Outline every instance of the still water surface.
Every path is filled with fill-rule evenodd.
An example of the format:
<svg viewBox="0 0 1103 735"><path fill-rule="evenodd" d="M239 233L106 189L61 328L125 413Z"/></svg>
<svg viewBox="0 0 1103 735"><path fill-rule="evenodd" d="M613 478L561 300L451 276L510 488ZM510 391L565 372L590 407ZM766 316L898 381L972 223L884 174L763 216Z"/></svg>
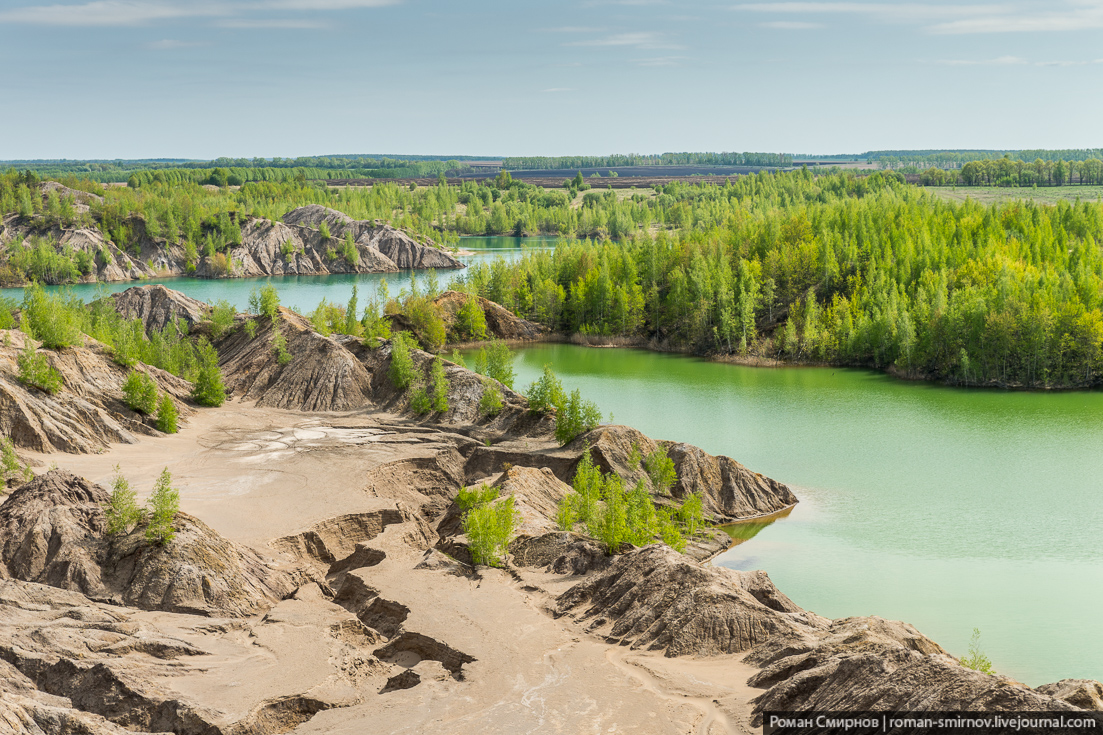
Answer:
<svg viewBox="0 0 1103 735"><path fill-rule="evenodd" d="M541 345L521 350L517 362L518 386L526 386L549 363L570 389L579 388L616 419L654 437L695 443L711 453L730 455L749 467L793 486L801 501L791 514L769 525L734 529L746 539L716 560L719 565L739 569L766 569L779 587L798 604L825 616L877 615L910 622L956 655L964 654L973 627L980 627L982 646L1000 672L1034 685L1069 677L1103 678L1103 393L1019 393L958 389L900 381L869 371L819 368L750 368L637 350Z"/></svg>
<svg viewBox="0 0 1103 735"><path fill-rule="evenodd" d="M724 454L794 487L802 502L785 519L734 529L741 542L715 562L736 569L763 568L796 603L825 616L876 615L910 622L957 655L964 653L973 627L982 630L982 646L999 671L1032 685L1072 677L1103 679L1103 637L1099 620L1103 604L1103 393L1015 393L947 388L899 381L867 371L814 368L748 368L637 350L584 348L570 345L538 345L518 351L518 387L525 387L550 363L569 389L578 388L615 419L657 438L689 442L716 454ZM225 298L243 310L258 281L274 283L284 304L308 312L322 299L343 304L357 283L362 303L373 295L383 275L355 275L235 280L166 279L160 282L207 302ZM471 237L460 244L477 251L467 262L520 255L520 239ZM386 276L392 295L408 284L409 273ZM98 286L78 286L73 291L90 300ZM114 292L135 284L107 285ZM442 285L453 276L442 270Z"/></svg>

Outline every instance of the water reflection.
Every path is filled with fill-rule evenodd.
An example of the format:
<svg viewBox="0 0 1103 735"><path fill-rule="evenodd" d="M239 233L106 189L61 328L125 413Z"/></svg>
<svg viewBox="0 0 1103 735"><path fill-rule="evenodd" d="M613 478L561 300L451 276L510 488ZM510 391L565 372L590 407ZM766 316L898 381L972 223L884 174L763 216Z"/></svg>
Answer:
<svg viewBox="0 0 1103 735"><path fill-rule="evenodd" d="M719 530L724 531L733 541L732 545L736 546L752 539L763 530L778 520L787 517L794 509L790 507L774 515L718 526Z"/></svg>

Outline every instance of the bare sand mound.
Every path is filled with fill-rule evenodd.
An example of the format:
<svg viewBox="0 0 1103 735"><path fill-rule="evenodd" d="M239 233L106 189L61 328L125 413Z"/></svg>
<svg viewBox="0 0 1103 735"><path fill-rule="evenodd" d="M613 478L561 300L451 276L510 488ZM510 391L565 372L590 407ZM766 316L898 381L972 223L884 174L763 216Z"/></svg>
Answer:
<svg viewBox="0 0 1103 735"><path fill-rule="evenodd" d="M701 566L666 546L652 545L616 557L607 569L572 587L558 598L555 609L556 615L570 615L579 623L589 622L587 630L611 642L637 649L662 650L668 656L740 653L783 633L809 633L826 626L827 620L801 610L776 589L764 573L737 571Z"/></svg>
<svg viewBox="0 0 1103 735"><path fill-rule="evenodd" d="M140 319L147 333L152 330L161 330L175 320L179 320L190 328L204 320L211 308L207 304L160 285L147 285L128 289L110 296L114 303L115 310L121 315L130 319Z"/></svg>
<svg viewBox="0 0 1103 735"><path fill-rule="evenodd" d="M44 584L135 607L203 615L238 616L251 615L292 594L303 580L301 573L278 571L249 548L227 541L197 519L181 512L175 521L176 539L163 548L149 545L144 538L144 523L125 536L107 537L103 506L110 499L107 490L64 471L55 470L15 490L0 507L0 572L5 577Z"/></svg>
<svg viewBox="0 0 1103 735"><path fill-rule="evenodd" d="M815 632L793 631L780 634L753 650L745 660L763 669L747 683L767 690L755 699L755 714L768 710L795 711L799 710L978 711L1058 711L1075 709L1072 705L1000 675L988 675L967 668L908 624L874 617L840 619Z"/></svg>
<svg viewBox="0 0 1103 735"><path fill-rule="evenodd" d="M40 452L94 453L102 450L112 443L135 443L137 434L158 435L151 419L130 410L123 402L122 386L131 369L115 364L102 344L86 337L83 346L56 351L39 349L38 354L45 355L49 364L61 373L65 385L56 395L23 384L18 378L18 357L28 339L21 331L0 329L0 432L12 439L16 446ZM182 417L192 414L186 402L190 398L191 384L165 371L139 363L133 368L150 376L160 392L172 396Z"/></svg>
<svg viewBox="0 0 1103 735"><path fill-rule="evenodd" d="M266 317L257 317L255 336L250 337L242 320L216 343L227 389L237 397L256 401L257 405L310 411L344 411L369 406L373 380L359 360L339 343L314 331L309 321L285 308L281 308L279 318L274 322ZM286 343L287 362L281 364L275 341L278 329Z"/></svg>
<svg viewBox="0 0 1103 735"><path fill-rule="evenodd" d="M512 341L537 340L545 336L549 331L547 327L521 318L496 303L484 298L476 296L477 301L484 314L489 338L495 338ZM455 335L456 314L470 296L449 289L435 300L448 331L456 339L452 341L463 341Z"/></svg>

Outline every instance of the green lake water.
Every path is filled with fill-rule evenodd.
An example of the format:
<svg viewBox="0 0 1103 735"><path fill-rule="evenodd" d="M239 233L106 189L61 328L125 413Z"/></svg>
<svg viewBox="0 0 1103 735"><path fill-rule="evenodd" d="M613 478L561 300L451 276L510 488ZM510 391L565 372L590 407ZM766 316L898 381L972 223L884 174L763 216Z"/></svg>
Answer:
<svg viewBox="0 0 1103 735"><path fill-rule="evenodd" d="M608 415L653 437L692 443L791 485L801 501L789 515L772 523L733 528L740 542L714 563L735 569L765 569L780 589L800 605L830 618L867 614L908 621L954 654L963 655L974 627L981 629L981 645L1000 672L1034 685L1069 677L1103 679L1103 393L1036 393L969 390L900 381L869 371L822 368L750 368L637 350L541 345L520 350L517 361L518 387L526 386L550 363L568 389L578 388Z"/></svg>
<svg viewBox="0 0 1103 735"><path fill-rule="evenodd" d="M867 371L823 368L749 368L636 350L588 348L570 345L537 345L517 352L517 387L524 389L550 363L569 389L578 388L618 422L631 425L653 437L688 442L729 457L792 486L802 502L785 518L732 529L739 543L714 562L735 569L765 569L780 588L798 604L825 616L875 615L908 621L956 655L964 654L973 627L982 630L981 645L1000 672L1034 685L1069 677L1103 679L1103 640L1099 622L1103 599L1103 392L1031 393L968 390L905 382ZM362 303L375 292L382 275L228 280L170 279L158 281L204 301L226 299L243 309L258 282L274 283L284 304L308 312L322 299L344 304L357 283ZM478 251L467 262L520 255L522 241L510 238L464 238L460 246ZM408 285L409 273L386 275L392 295ZM80 285L73 290L87 300L101 287ZM549 246L553 239L528 239L526 245ZM105 286L114 292L137 284L132 282ZM455 272L438 273L443 286Z"/></svg>

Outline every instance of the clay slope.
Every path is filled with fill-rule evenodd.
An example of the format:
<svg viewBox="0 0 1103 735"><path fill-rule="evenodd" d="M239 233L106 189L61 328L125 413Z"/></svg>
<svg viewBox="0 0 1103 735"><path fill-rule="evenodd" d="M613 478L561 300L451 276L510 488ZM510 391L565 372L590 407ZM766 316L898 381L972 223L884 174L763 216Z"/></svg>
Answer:
<svg viewBox="0 0 1103 735"><path fill-rule="evenodd" d="M115 310L128 319L140 319L147 333L153 330L161 330L176 319L190 328L202 322L211 309L207 304L160 285L147 285L128 289L110 296L114 303Z"/></svg>
<svg viewBox="0 0 1103 735"><path fill-rule="evenodd" d="M314 331L309 320L281 307L279 319L274 323L266 317L257 317L255 337L250 338L240 318L236 326L216 343L227 389L236 397L257 401L257 405L311 411L345 411L369 405L372 388L372 377L356 357L332 338L323 336ZM286 341L286 349L291 359L285 364L280 364L274 344L277 328Z"/></svg>
<svg viewBox="0 0 1103 735"><path fill-rule="evenodd" d="M548 327L522 319L498 304L487 299L475 296L485 316L488 340L495 338L511 341L520 341L539 340L549 332ZM466 294L448 290L435 300L450 336L455 337L456 313L470 297ZM457 338L452 341L462 341Z"/></svg>
<svg viewBox="0 0 1103 735"><path fill-rule="evenodd" d="M568 615L611 642L649 650L663 650L667 656L737 654L780 634L807 635L825 627L828 621L801 610L779 591L763 572L742 572L703 566L665 546L651 545L616 557L607 568L559 596L555 609L557 616Z"/></svg>
<svg viewBox="0 0 1103 735"><path fill-rule="evenodd" d="M252 550L226 540L197 519L181 512L175 520L176 538L164 548L152 546L145 541L143 523L128 534L107 537L103 507L111 497L104 488L57 469L17 489L0 506L0 576L53 586L87 595L92 598L152 610L222 616L249 616L294 593L303 579L297 571L288 572L275 569Z"/></svg>
<svg viewBox="0 0 1103 735"><path fill-rule="evenodd" d="M350 232L360 251L373 250L383 255L399 269L447 269L464 268L463 264L451 255L433 246L421 244L404 232L377 221L363 221L353 220L343 213L317 205L310 205L293 210L282 217L284 224L316 229L324 222L337 244Z"/></svg>
<svg viewBox="0 0 1103 735"><path fill-rule="evenodd" d="M115 364L102 344L86 337L84 345L58 351L38 350L63 377L64 387L55 396L22 384L18 379L17 359L28 337L20 331L0 329L0 433L9 436L18 447L43 452L93 453L103 450L111 443L135 443L135 434L158 435L150 420L128 409L122 401L122 385L131 369ZM191 384L165 371L139 363L134 369L149 374L161 392L173 396L182 417L192 413L186 404L191 390Z"/></svg>
<svg viewBox="0 0 1103 735"><path fill-rule="evenodd" d="M835 620L827 628L813 632L794 631L778 635L752 651L745 660L763 669L747 683L767 690L754 700L757 715L767 710L986 711L1075 711L1074 705L999 675L987 675L964 667L941 648L905 623L870 617Z"/></svg>

